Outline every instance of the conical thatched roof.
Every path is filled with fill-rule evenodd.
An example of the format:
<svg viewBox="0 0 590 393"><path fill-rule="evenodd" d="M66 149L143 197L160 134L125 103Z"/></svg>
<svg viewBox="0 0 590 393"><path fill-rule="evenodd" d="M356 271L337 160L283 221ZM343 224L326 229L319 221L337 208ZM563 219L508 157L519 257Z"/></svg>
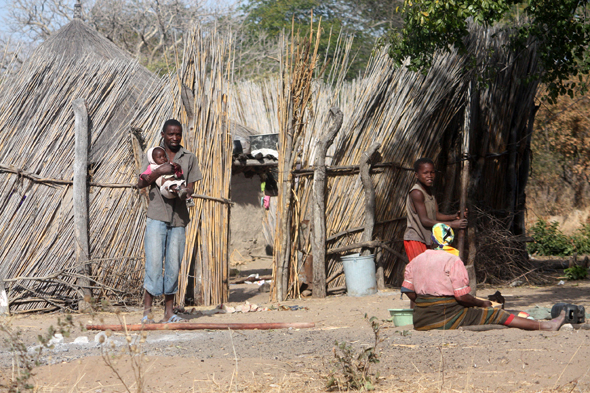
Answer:
<svg viewBox="0 0 590 393"><path fill-rule="evenodd" d="M131 55L101 35L80 19L74 19L51 36L41 45L36 49L32 57L36 58L63 57L67 59L77 58L80 59L88 56L92 56L102 60L121 60L132 61L133 59Z"/></svg>
<svg viewBox="0 0 590 393"><path fill-rule="evenodd" d="M132 187L114 188L107 184L128 184L135 181L142 152L131 133L131 119L144 109L146 100L151 99L151 108L159 106L156 98L163 90L163 82L106 39L78 20L73 20L38 48L19 73L0 87L0 278L29 277L42 277L75 265L71 185L74 155L74 116L71 103L78 98L84 98L88 109L91 138L91 183L89 201L91 256L103 260L92 268L96 278L114 288L122 298L128 289L141 290L143 225L146 203ZM27 280L10 283L11 309L34 309L58 304L63 294L73 294L74 290L60 284ZM59 276L64 282L75 282L75 276ZM148 119L140 127L147 126L148 120L159 116L143 116ZM24 298L39 299L38 303L32 303ZM162 117L167 115L165 108L160 108Z"/></svg>

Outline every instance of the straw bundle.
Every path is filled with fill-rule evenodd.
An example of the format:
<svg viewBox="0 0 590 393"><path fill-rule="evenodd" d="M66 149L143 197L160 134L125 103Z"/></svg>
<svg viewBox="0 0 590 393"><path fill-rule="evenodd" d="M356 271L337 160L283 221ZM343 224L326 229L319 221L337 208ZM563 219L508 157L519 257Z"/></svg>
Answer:
<svg viewBox="0 0 590 393"><path fill-rule="evenodd" d="M277 223L274 250L273 286L271 293L275 294L278 300L283 300L288 292L289 278L297 274L293 269L291 258L297 239L297 233L293 233L292 220L292 213L299 209L294 205L297 201L293 199L292 192L293 178L291 172L294 168L301 150L309 114L309 106L311 102L312 92L311 86L316 65L318 61L318 54L320 31L319 26L314 37L314 28L311 25L309 37L300 38L299 35L292 34L290 44L285 41L284 50L281 59L281 79L278 109L279 129L279 158L278 176L279 194L277 204ZM296 222L300 217L295 217Z"/></svg>
<svg viewBox="0 0 590 393"><path fill-rule="evenodd" d="M178 107L178 113L184 124L189 124L185 132L185 147L196 154L203 178L195 187L196 194L229 200L230 194L233 143L230 128L228 97L229 88L232 40L230 35L221 35L215 28L205 31L197 26L186 41L182 66L177 82L181 88L188 89L194 100L183 101L182 109ZM177 303L184 304L185 293L199 305L219 304L227 301L229 294L229 235L230 205L219 201L197 198L195 207L191 208L191 222L187 228L187 245L180 273L180 287L177 296Z"/></svg>
<svg viewBox="0 0 590 393"><path fill-rule="evenodd" d="M518 276L530 270L523 238L509 241L511 247L518 245L518 252L506 252L505 255L513 255L508 263L498 258L490 247L486 247L489 237L485 232L492 228L505 239L506 233L525 235L524 219L526 198L525 190L530 168L530 145L536 108L534 100L537 92L538 81L528 81L528 76L535 73L538 66L538 56L535 43L531 42L519 52L514 52L507 44L510 40L511 30L496 28L487 29L477 26L471 26L470 52L474 54L491 69L499 70L485 86L478 86L473 95L472 114L473 127L471 131L468 157L472 169L469 178L469 198L473 206L469 211L482 210L485 214L470 216L470 226L476 230L470 236L471 249L478 249L469 256L469 263L474 259L479 278L483 279L492 277L505 279ZM439 167L448 166L442 183L447 192L445 204L458 196L455 180L460 166L452 159L462 154L453 148L452 142L463 130L457 125L448 129L444 137L449 142L448 153L439 157ZM504 269L504 274L489 273ZM495 222L493 227L488 222Z"/></svg>
<svg viewBox="0 0 590 393"><path fill-rule="evenodd" d="M426 75L413 73L404 69L394 70L385 49L373 58L363 79L350 84L340 83L333 87L320 85L315 89L318 98L314 101L314 121L309 120L305 130L304 143L301 147L301 168L313 167L312 158L316 142L324 130L329 106L334 105L341 107L345 115L343 130L335 142L332 155L331 166L342 166L358 165L362 154L375 142L382 143L381 154L384 162L396 162L408 168L417 157L435 155L440 137L460 108L463 80L461 72L464 61L455 55L441 55ZM332 236L363 225L364 216L364 203L362 186L359 176L331 177L328 183L329 192L326 208L328 243L328 249L358 242L360 231L353 231L352 236ZM404 215L405 195L413 180L409 172L390 167L373 177L377 196L376 205L376 217L378 222L387 222L376 231L377 237L383 240L401 239L402 221L394 220ZM292 213L293 233L297 233L300 222L309 216L311 181L306 177L300 177L293 191L298 204ZM379 263L386 265L386 276L393 280L396 256L382 253ZM327 262L329 276L339 269L337 259L332 255ZM300 272L302 258L297 258L294 251L290 261L293 272ZM307 241L298 246L303 255L310 253L309 245ZM290 296L296 296L298 285L289 285ZM335 279L330 286L341 286L341 281ZM290 283L297 281L297 274L291 274Z"/></svg>

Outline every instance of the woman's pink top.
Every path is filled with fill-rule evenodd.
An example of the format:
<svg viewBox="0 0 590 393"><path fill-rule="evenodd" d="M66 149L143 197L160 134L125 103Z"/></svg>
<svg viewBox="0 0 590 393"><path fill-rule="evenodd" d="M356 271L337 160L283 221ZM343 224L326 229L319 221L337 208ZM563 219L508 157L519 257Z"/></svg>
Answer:
<svg viewBox="0 0 590 393"><path fill-rule="evenodd" d="M467 271L463 263L460 258L445 251L439 250L428 250L423 253L415 257L405 268L404 280L402 286L414 292L419 295L434 296L453 296L458 297L470 293L469 280Z"/></svg>

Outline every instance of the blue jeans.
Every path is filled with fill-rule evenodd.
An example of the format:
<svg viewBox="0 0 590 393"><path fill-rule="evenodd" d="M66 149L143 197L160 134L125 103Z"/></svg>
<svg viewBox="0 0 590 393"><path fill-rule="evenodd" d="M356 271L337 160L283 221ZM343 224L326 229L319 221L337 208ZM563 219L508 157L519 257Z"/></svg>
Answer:
<svg viewBox="0 0 590 393"><path fill-rule="evenodd" d="M179 271L184 251L185 243L185 227L173 227L165 222L147 218L146 225L146 230L144 239L145 257L145 266L144 287L152 296L167 295L175 294L178 290L178 283ZM164 274L162 271L164 267Z"/></svg>

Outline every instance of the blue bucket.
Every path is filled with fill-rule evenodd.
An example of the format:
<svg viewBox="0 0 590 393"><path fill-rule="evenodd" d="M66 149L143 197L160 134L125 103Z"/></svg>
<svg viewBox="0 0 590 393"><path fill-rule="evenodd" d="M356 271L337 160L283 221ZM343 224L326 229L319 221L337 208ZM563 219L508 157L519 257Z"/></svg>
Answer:
<svg viewBox="0 0 590 393"><path fill-rule="evenodd" d="M347 295L357 297L371 295L377 292L374 256L375 255L361 256L357 253L340 257L342 258L344 272L347 290Z"/></svg>

